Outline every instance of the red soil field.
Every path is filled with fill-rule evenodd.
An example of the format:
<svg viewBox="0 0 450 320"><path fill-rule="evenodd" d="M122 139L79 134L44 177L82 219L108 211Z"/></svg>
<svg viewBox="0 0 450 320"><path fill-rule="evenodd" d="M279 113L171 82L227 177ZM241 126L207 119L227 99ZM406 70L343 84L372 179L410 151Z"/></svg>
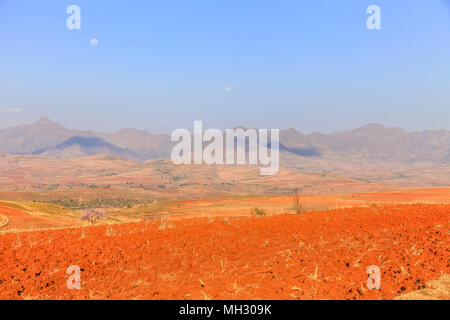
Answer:
<svg viewBox="0 0 450 320"><path fill-rule="evenodd" d="M450 188L427 188L423 189L400 190L385 192L376 192L349 194L333 194L301 195L301 202L305 211L316 210L322 210L370 206L374 204L416 204L420 203L431 204L450 204ZM251 214L251 210L255 207L266 210L269 214L274 211L285 212L289 210L293 211L293 206L294 200L293 196L274 196L250 197L211 199L203 199L185 200L173 201L174 205L166 208L176 212L169 215L170 219L202 217L241 216L247 216Z"/></svg>
<svg viewBox="0 0 450 320"><path fill-rule="evenodd" d="M298 215L288 214L266 217L260 217L185 219L167 222L147 222L6 234L0 237L0 299L392 299L397 296L420 288L427 282L449 272L450 247L449 220L450 205L433 205L423 204L405 205L396 204L309 212ZM71 264L81 267L81 290L69 290L66 285L67 277L66 270ZM369 265L377 265L381 270L381 289L369 290L366 286L367 277L366 270Z"/></svg>

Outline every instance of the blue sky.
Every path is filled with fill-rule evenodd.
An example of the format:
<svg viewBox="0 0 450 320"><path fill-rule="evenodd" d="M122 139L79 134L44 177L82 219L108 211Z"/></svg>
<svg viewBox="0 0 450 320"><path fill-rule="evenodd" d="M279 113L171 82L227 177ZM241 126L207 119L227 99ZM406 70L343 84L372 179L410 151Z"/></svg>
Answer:
<svg viewBox="0 0 450 320"><path fill-rule="evenodd" d="M99 130L110 132L126 127L140 128L157 133L184 127L192 130L193 120L203 120L205 128L229 128L237 126L264 128L295 128L306 133L317 131L328 132L355 128L371 122L413 130L450 128L450 0L328 0L289 1L243 0L176 0L144 1L84 0L58 1L0 0L0 128L31 122L45 116L70 128ZM81 7L81 30L67 30L66 25L66 9L71 3ZM381 8L382 30L367 30L367 7L373 3ZM92 38L98 39L98 46L89 45Z"/></svg>

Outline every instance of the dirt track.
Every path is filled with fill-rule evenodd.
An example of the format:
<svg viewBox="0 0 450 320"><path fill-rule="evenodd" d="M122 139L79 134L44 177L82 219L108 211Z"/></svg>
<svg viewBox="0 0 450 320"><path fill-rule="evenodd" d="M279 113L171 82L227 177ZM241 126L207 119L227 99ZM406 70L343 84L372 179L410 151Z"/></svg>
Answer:
<svg viewBox="0 0 450 320"><path fill-rule="evenodd" d="M0 230L5 227L10 223L10 221L9 217L4 215L0 215Z"/></svg>
<svg viewBox="0 0 450 320"><path fill-rule="evenodd" d="M9 230L13 228L19 228L21 225L19 221L25 220L29 216L27 213L14 209L6 207L0 206L0 230L5 231L5 230ZM2 221L2 216L3 218L3 224Z"/></svg>

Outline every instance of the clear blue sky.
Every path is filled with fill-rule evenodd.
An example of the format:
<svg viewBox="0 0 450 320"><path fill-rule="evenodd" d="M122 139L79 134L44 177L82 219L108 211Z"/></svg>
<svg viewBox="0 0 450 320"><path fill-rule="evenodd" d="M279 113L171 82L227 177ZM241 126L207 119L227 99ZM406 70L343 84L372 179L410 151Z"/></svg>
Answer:
<svg viewBox="0 0 450 320"><path fill-rule="evenodd" d="M58 0L0 0L0 128L33 122L44 115L70 128L99 130L110 132L126 127L140 128L153 132L169 132L182 126L192 130L193 120L203 120L206 128L228 128L238 126L265 128L295 128L306 133L316 131L330 132L358 127L368 123L378 123L413 130L450 128L450 0L309 0L305 1L243 0L128 0ZM371 3L381 7L382 30L366 29L366 9ZM81 30L67 30L66 25L66 9L71 3L81 7ZM89 45L92 38L98 39L98 46Z"/></svg>

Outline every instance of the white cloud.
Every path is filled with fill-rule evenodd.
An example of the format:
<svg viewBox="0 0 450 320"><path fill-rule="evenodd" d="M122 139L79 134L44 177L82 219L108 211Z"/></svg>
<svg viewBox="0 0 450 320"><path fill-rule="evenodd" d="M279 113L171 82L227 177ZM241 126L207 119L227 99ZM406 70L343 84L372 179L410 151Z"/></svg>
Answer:
<svg viewBox="0 0 450 320"><path fill-rule="evenodd" d="M211 87L210 90L213 91L224 91L228 93L231 93L233 90L238 89L238 85L232 86L226 85L228 86Z"/></svg>
<svg viewBox="0 0 450 320"><path fill-rule="evenodd" d="M98 45L98 40L94 38L90 40L90 45L94 47Z"/></svg>
<svg viewBox="0 0 450 320"><path fill-rule="evenodd" d="M0 107L0 112L11 113L15 113L23 111L19 108L10 108Z"/></svg>

